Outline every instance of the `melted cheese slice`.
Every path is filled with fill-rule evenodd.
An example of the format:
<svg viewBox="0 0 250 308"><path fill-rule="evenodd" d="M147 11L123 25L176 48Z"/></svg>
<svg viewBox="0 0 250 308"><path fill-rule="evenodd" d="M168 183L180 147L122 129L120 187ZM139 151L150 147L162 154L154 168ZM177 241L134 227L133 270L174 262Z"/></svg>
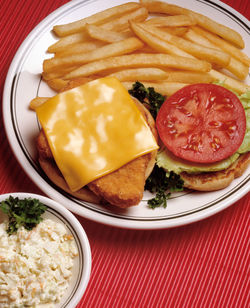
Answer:
<svg viewBox="0 0 250 308"><path fill-rule="evenodd" d="M159 148L153 135L144 118L127 91L116 78L106 77L88 83L59 94L51 98L36 109L37 116L43 128L56 163L63 175L69 187L72 191L76 191L90 182L119 168L130 161L140 156Z"/></svg>

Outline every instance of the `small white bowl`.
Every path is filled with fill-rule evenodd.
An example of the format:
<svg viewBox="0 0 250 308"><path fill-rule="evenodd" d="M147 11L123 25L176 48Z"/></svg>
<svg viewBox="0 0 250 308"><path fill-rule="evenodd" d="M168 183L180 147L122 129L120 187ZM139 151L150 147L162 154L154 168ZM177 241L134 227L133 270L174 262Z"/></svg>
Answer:
<svg viewBox="0 0 250 308"><path fill-rule="evenodd" d="M78 251L78 255L74 261L73 273L71 278L69 287L66 293L63 297L60 303L56 304L54 308L75 308L80 301L84 293L88 283L90 277L91 269L91 252L89 242L85 232L82 226L73 214L68 210L60 204L46 197L40 195L29 193L10 193L6 194L0 195L0 202L6 200L11 196L15 198L18 197L19 199L32 198L37 199L48 207L42 218L48 218L61 223L65 226L70 234L72 234L75 240ZM2 212L0 209L0 217Z"/></svg>

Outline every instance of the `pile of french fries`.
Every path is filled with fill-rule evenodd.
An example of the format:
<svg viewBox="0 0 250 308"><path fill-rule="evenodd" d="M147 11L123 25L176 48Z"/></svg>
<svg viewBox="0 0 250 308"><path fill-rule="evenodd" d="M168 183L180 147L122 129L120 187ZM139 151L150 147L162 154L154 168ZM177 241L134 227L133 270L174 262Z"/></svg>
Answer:
<svg viewBox="0 0 250 308"><path fill-rule="evenodd" d="M118 78L129 90L135 81L139 81L148 87L153 87L162 94L169 96L187 84L198 83L209 83L218 80L233 90L240 94L250 89L245 80L249 72L250 58L243 52L244 42L240 34L233 30L205 16L185 8L159 1L142 0L138 3L130 2L110 8L93 15L68 24L54 26L53 31L59 39L47 49L52 54L51 58L44 60L42 77L53 90L60 92L72 82L81 84L105 76L113 76Z"/></svg>

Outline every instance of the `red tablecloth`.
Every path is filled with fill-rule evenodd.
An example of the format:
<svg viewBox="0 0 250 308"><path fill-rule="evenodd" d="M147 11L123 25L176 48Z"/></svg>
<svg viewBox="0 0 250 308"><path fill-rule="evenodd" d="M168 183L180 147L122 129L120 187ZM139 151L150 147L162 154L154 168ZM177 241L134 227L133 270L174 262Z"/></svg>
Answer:
<svg viewBox="0 0 250 308"><path fill-rule="evenodd" d="M179 228L153 231L140 231L119 229L103 225L78 217L88 235L92 251L92 272L88 287L78 307L245 307L249 306L249 274L248 270L249 262L249 221L250 193L229 208L218 214L205 220ZM0 0L0 88L1 96L6 75L13 56L22 42L30 31L47 15L68 1L64 0L22 0L16 1ZM43 194L32 182L24 172L15 159L7 142L1 118L0 129L0 193L23 191ZM247 17L250 18L250 6L248 0L226 0L225 2Z"/></svg>

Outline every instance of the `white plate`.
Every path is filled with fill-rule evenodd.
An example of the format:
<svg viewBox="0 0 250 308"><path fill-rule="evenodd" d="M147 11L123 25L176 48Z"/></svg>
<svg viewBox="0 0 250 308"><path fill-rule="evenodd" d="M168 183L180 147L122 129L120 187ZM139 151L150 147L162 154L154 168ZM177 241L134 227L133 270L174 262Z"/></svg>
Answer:
<svg viewBox="0 0 250 308"><path fill-rule="evenodd" d="M72 212L95 221L110 225L128 228L145 229L153 229L173 227L193 222L210 216L222 210L235 202L249 191L249 168L243 176L233 181L231 185L225 189L217 192L201 193L197 192L174 195L169 201L166 209L160 208L153 210L148 208L146 200L150 195L146 193L140 205L126 210L122 210L101 206L80 201L63 192L48 181L39 167L36 160L36 152L34 140L38 133L39 127L35 113L28 109L29 102L36 96L50 96L54 94L41 79L42 63L44 59L50 57L46 52L47 47L56 40L51 31L53 25L65 23L79 19L109 7L126 2L121 0L111 0L107 1L95 0L86 1L82 0L70 2L55 11L46 18L33 30L20 47L14 58L8 73L4 89L3 104L3 110L4 122L9 142L19 162L25 171L44 193L62 204ZM218 1L190 0L168 1L168 2L192 9L210 17L238 31L242 36L246 44L245 52L250 51L249 28L249 22L240 14L228 6Z"/></svg>

